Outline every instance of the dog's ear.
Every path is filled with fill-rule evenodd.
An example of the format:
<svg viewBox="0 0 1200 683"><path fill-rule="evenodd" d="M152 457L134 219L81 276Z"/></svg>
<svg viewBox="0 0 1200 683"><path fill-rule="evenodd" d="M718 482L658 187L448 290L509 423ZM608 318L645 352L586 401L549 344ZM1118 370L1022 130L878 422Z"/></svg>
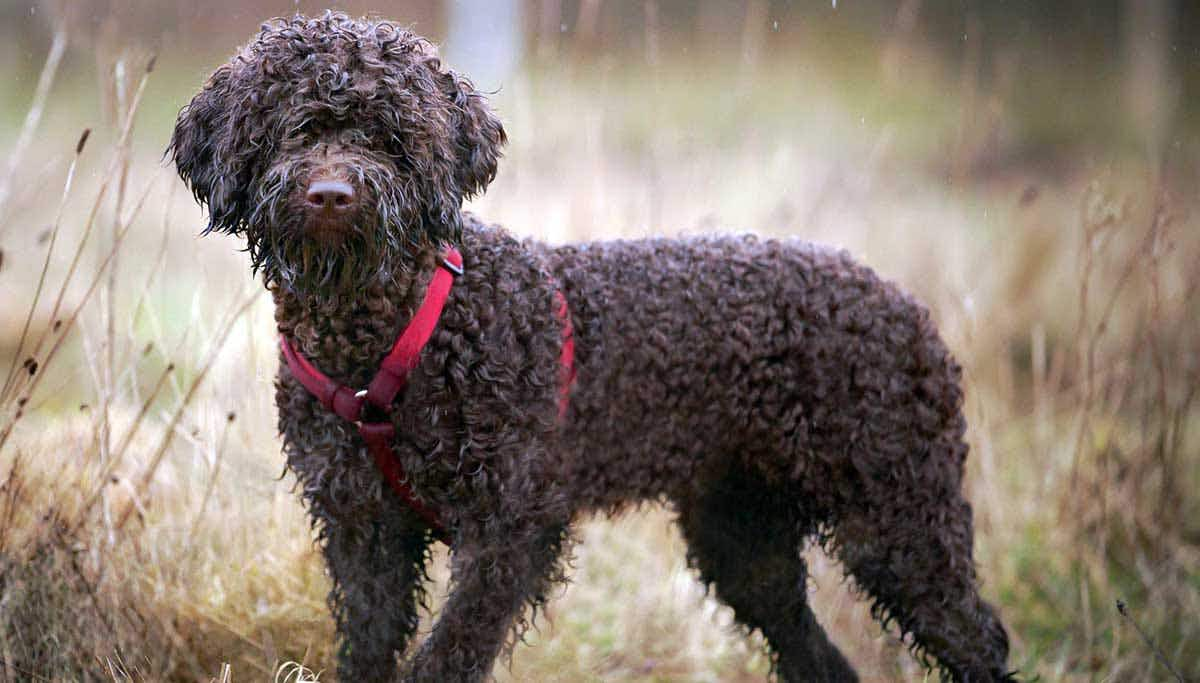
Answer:
<svg viewBox="0 0 1200 683"><path fill-rule="evenodd" d="M484 96L477 91L469 80L447 70L440 79L442 88L453 104L451 114L458 131L456 146L457 167L455 171L456 181L464 196L468 197L482 193L495 177L502 146L508 141L501 122L492 110Z"/></svg>
<svg viewBox="0 0 1200 683"><path fill-rule="evenodd" d="M202 90L179 113L167 152L173 160L180 176L191 190L197 201L209 208L210 223L205 232L214 230L235 231L239 222L238 193L234 185L237 174L228 173L222 158L221 141L230 116L229 105L231 70L227 64L214 72Z"/></svg>

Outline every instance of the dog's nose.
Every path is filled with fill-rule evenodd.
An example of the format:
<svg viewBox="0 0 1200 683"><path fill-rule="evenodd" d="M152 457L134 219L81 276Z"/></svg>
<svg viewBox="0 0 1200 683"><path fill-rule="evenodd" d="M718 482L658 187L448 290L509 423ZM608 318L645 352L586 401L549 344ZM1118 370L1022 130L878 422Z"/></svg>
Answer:
<svg viewBox="0 0 1200 683"><path fill-rule="evenodd" d="M329 180L321 180L311 183L306 193L306 201L310 209L336 213L343 213L353 208L355 203L355 193L351 185L343 181Z"/></svg>

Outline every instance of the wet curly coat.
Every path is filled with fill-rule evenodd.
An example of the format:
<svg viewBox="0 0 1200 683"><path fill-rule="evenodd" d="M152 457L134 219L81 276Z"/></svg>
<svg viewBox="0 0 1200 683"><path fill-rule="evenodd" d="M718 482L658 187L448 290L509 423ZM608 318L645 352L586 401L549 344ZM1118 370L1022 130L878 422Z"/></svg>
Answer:
<svg viewBox="0 0 1200 683"><path fill-rule="evenodd" d="M494 176L506 133L470 82L443 67L429 42L391 24L331 14L270 21L181 111L169 149L181 175L210 213L212 230L241 236L274 298L278 331L328 375L350 386L364 386L419 303L445 244L457 245L465 259L436 330L390 415L398 434L393 447L417 494L440 512L452 537L452 584L447 602L424 644L408 649L418 621L432 531L385 484L353 427L328 411L281 364L276 397L287 462L302 487L334 583L330 600L338 631L340 680L475 681L488 678L496 656L527 624L529 606L540 607L562 575L571 522L592 511L614 512L643 501L663 501L676 512L693 567L747 628L762 630L783 681L855 680L854 672L817 624L807 602L803 543L814 537L841 562L883 622L894 622L926 660L961 681L1006 680L1007 637L992 608L979 598L972 556L972 510L960 494L965 447L959 371L924 308L843 253L797 242L738 237L602 242L556 247L518 239L461 211L462 199L483 191ZM574 327L577 377L565 419L556 411L562 327L556 312L555 290L565 293ZM331 180L348 189L341 214L313 199L315 182Z"/></svg>

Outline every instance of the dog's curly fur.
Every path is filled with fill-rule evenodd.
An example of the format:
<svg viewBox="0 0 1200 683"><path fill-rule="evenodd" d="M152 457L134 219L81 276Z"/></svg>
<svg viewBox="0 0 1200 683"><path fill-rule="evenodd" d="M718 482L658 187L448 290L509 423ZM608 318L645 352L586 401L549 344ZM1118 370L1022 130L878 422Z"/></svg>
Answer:
<svg viewBox="0 0 1200 683"><path fill-rule="evenodd" d="M693 566L746 627L763 631L783 681L856 680L853 671L817 624L807 604L802 544L817 537L872 600L877 618L897 624L919 654L960 681L1006 680L1007 637L992 608L979 598L972 556L972 516L960 490L966 448L959 370L922 307L843 253L795 242L739 237L626 241L555 247L517 240L461 211L462 198L483 190L494 176L505 136L499 121L469 82L443 67L429 42L386 22L327 15L272 20L181 110L170 148L179 172L211 214L210 229L242 236L275 299L278 330L325 373L351 387L364 386L418 305L445 244L457 245L465 260L435 332L390 415L398 435L393 447L419 497L440 511L452 536L452 592L429 637L417 650L406 650L417 624L432 532L385 484L353 426L328 411L282 366L276 389L287 463L299 479L332 575L341 680L476 681L488 678L494 660L560 580L572 521L592 510L612 512L643 501L664 501L676 510ZM305 188L317 177L343 180L361 197L351 218L329 225L304 206ZM577 376L565 418L557 414L562 332L555 291L565 293L574 327Z"/></svg>

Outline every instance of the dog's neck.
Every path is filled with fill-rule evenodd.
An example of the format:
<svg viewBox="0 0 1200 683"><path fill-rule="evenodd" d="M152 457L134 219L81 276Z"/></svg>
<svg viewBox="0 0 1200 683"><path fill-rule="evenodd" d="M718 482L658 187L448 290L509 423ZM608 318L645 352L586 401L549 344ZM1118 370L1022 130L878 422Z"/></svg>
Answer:
<svg viewBox="0 0 1200 683"><path fill-rule="evenodd" d="M393 270L389 276L354 292L318 296L301 294L272 283L266 285L273 295L278 332L291 341L296 349L328 376L349 386L365 386L378 370L378 364L388 352L421 303L438 262L438 251L427 249L415 255L406 265Z"/></svg>

